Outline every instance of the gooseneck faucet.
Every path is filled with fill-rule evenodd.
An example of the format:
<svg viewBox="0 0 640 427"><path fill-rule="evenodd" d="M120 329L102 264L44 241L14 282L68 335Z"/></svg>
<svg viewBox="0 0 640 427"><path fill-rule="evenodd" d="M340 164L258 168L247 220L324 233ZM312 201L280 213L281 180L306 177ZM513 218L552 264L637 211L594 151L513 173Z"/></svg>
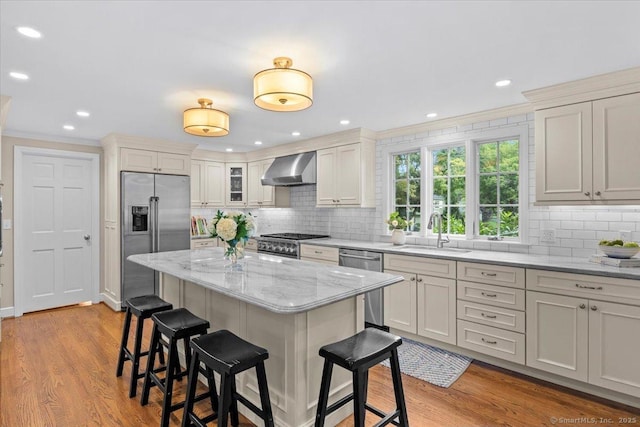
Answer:
<svg viewBox="0 0 640 427"><path fill-rule="evenodd" d="M435 212L430 215L429 220L427 225L427 229L433 229L434 225L434 219L437 219L438 234L436 248L443 248L443 244L450 242L449 238L445 236L443 240L442 233L442 216L439 212Z"/></svg>

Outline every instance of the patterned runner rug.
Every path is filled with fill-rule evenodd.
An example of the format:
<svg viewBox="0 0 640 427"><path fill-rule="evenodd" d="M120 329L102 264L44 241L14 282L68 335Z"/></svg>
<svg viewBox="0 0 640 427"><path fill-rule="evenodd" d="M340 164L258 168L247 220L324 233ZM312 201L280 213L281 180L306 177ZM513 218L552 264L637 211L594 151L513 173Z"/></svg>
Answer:
<svg viewBox="0 0 640 427"><path fill-rule="evenodd" d="M418 378L440 387L447 388L457 380L465 371L474 359L402 337L403 343L398 349L401 370L404 374ZM389 368L389 360L384 360L381 364Z"/></svg>

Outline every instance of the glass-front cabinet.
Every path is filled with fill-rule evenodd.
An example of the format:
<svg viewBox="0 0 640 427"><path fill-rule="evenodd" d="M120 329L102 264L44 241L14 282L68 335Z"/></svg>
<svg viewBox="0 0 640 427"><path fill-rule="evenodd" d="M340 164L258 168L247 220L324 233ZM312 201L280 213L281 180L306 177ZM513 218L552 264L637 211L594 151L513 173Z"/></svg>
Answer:
<svg viewBox="0 0 640 427"><path fill-rule="evenodd" d="M243 207L247 205L247 178L246 174L247 168L247 163L226 163L226 206L234 206Z"/></svg>

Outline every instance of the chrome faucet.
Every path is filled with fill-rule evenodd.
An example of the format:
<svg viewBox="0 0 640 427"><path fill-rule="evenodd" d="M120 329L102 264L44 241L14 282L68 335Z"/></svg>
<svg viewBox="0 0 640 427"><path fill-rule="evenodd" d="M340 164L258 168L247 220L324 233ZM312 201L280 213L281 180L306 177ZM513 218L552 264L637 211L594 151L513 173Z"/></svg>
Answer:
<svg viewBox="0 0 640 427"><path fill-rule="evenodd" d="M433 229L434 225L434 219L437 219L438 234L436 248L443 248L443 244L451 242L446 235L443 240L442 233L442 216L439 212L435 212L430 215L429 220L427 225L427 229Z"/></svg>

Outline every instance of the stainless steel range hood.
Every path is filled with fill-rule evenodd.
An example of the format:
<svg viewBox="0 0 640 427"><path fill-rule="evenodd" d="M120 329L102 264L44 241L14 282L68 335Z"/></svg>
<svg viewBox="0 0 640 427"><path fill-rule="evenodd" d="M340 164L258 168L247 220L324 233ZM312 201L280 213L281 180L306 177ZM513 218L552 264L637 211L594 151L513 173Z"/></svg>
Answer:
<svg viewBox="0 0 640 427"><path fill-rule="evenodd" d="M265 173L261 179L262 185L281 186L290 186L312 184L316 184L316 152L308 152L304 153L279 157L277 157Z"/></svg>

